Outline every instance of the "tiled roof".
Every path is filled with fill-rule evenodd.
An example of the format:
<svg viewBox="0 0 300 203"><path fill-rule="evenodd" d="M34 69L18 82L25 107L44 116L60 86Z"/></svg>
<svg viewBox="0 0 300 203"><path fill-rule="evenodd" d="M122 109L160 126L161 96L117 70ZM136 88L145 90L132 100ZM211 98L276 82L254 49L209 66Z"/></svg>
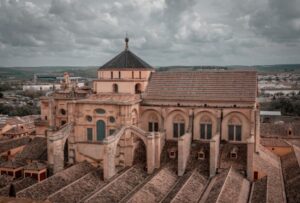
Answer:
<svg viewBox="0 0 300 203"><path fill-rule="evenodd" d="M205 71L199 72L192 71L188 72L158 72L152 73L144 98L147 101L156 100L179 101L204 101L206 102L213 101L254 102L257 95L257 75L255 71Z"/></svg>
<svg viewBox="0 0 300 203"><path fill-rule="evenodd" d="M8 118L6 123L12 125L16 125L25 123L25 119L24 121L21 117L16 116L14 117L10 117Z"/></svg>
<svg viewBox="0 0 300 203"><path fill-rule="evenodd" d="M244 178L244 176L237 171L235 169L231 168L225 181L222 189L217 202L247 202L248 196L247 194L250 188L250 184L248 180ZM243 194L245 195L240 195Z"/></svg>
<svg viewBox="0 0 300 203"><path fill-rule="evenodd" d="M134 54L130 51L130 50L126 49L112 59L99 68L100 70L105 69L147 69L153 69L150 65Z"/></svg>
<svg viewBox="0 0 300 203"><path fill-rule="evenodd" d="M266 137L283 137L281 138L288 137L299 137L300 139L300 122L298 121L287 121L285 122L281 121L283 122L267 123L261 123L260 132L261 132L261 136ZM289 131L291 131L291 135L289 135Z"/></svg>
<svg viewBox="0 0 300 203"><path fill-rule="evenodd" d="M107 183L100 178L104 176L103 175L102 171L98 169L91 172L72 183L55 193L48 197L48 199L52 202L66 202L64 203L71 202L83 202L82 199L83 199L88 195L94 191L102 187Z"/></svg>
<svg viewBox="0 0 300 203"><path fill-rule="evenodd" d="M45 200L49 196L55 192L75 181L93 170L94 168L92 165L86 162L83 162L78 164L59 172L43 181L29 187L17 193L17 197L22 198L29 198L37 200Z"/></svg>
<svg viewBox="0 0 300 203"><path fill-rule="evenodd" d="M251 202L254 203L263 203L267 202L267 176L265 176L265 177L261 179L254 182L253 185L253 190L250 203Z"/></svg>
<svg viewBox="0 0 300 203"><path fill-rule="evenodd" d="M15 169L22 167L26 165L26 163L18 161L10 160L8 161L7 161L3 163L1 163L0 167L4 168Z"/></svg>
<svg viewBox="0 0 300 203"><path fill-rule="evenodd" d="M12 139L5 141L0 142L0 153L22 146L26 145L31 139L28 137L21 137L23 138L13 139Z"/></svg>
<svg viewBox="0 0 300 203"><path fill-rule="evenodd" d="M299 191L300 183L300 166L297 158L297 154L296 154L298 149L297 148L295 152L295 147L292 152L282 157L281 156L282 169L285 182L286 193L288 202L300 202L300 195Z"/></svg>
<svg viewBox="0 0 300 203"><path fill-rule="evenodd" d="M261 138L260 141L261 144L266 147L291 147L291 145L286 142L286 141L282 139L272 138Z"/></svg>
<svg viewBox="0 0 300 203"><path fill-rule="evenodd" d="M27 177L20 180L16 181L15 181L12 183L15 187L15 191L17 192L22 190L36 183L37 181L34 179L30 177ZM8 185L0 190L0 196L9 196L10 184L8 184Z"/></svg>
<svg viewBox="0 0 300 203"><path fill-rule="evenodd" d="M18 135L26 133L28 133L28 130L23 128L18 127L14 127L9 130L3 133L3 135L7 135L5 136L12 135Z"/></svg>
<svg viewBox="0 0 300 203"><path fill-rule="evenodd" d="M2 188L6 186L12 182L13 182L13 178L14 180L13 176L5 175L0 175L0 188Z"/></svg>
<svg viewBox="0 0 300 203"><path fill-rule="evenodd" d="M112 93L101 93L97 94L93 94L86 98L87 99L82 99L75 102L80 103L93 103L110 104L130 104L139 102L141 100L139 95L135 95L124 93L120 93L116 94Z"/></svg>
<svg viewBox="0 0 300 203"><path fill-rule="evenodd" d="M47 165L39 162L33 162L29 164L24 167L24 170L37 170L37 171L47 168Z"/></svg>
<svg viewBox="0 0 300 203"><path fill-rule="evenodd" d="M21 153L20 153L16 155L16 159L23 160L45 160L46 157L44 156L47 152L47 139L44 137L35 137L32 141L25 146Z"/></svg>
<svg viewBox="0 0 300 203"><path fill-rule="evenodd" d="M220 195L222 191L222 189L226 180L227 175L228 177L229 171L231 169L227 169L223 171L213 178L215 179L215 180L212 186L210 191L209 192L207 199L204 201L210 203L217 202L217 200Z"/></svg>
<svg viewBox="0 0 300 203"><path fill-rule="evenodd" d="M227 168L233 167L234 169L241 170L246 170L247 162L247 144L237 144L227 143L220 147L220 168L226 169ZM237 158L231 158L230 156L231 150L234 148L238 149L237 150Z"/></svg>
<svg viewBox="0 0 300 203"><path fill-rule="evenodd" d="M282 175L280 164L280 160L279 157L264 147L260 145L259 146L259 153L254 153L254 161L255 167L258 171L262 171L263 173L267 174L268 178L267 185L267 191L266 189L267 195L267 202L284 202L284 194L283 196L284 189Z"/></svg>

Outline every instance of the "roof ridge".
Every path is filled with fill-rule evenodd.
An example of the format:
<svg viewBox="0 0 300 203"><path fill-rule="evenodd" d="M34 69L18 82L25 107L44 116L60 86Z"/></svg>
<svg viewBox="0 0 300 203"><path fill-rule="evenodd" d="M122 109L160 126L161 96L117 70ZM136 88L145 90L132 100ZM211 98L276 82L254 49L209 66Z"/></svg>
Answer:
<svg viewBox="0 0 300 203"><path fill-rule="evenodd" d="M120 69L118 68L127 69L125 68L134 69L136 68L141 69L153 69L153 67L136 55L131 51L129 49L125 49L125 50L121 52L110 60L100 67L98 68L101 69Z"/></svg>

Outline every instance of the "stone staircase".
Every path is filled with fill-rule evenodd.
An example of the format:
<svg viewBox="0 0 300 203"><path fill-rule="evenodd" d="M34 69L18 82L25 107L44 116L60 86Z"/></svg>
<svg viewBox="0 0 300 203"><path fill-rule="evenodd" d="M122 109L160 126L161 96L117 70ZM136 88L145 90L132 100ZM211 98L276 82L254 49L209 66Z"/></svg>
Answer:
<svg viewBox="0 0 300 203"><path fill-rule="evenodd" d="M170 163L166 165L154 176L141 188L135 193L132 196L127 202L148 202L146 203L155 202L160 202L165 196L173 187L176 183L179 178L176 173L175 167L175 163Z"/></svg>
<svg viewBox="0 0 300 203"><path fill-rule="evenodd" d="M57 203L67 203L80 202L82 198L83 198L94 191L96 187L97 188L103 187L106 183L100 178L103 176L102 170L98 169L96 169L69 185L65 187L48 197L49 202Z"/></svg>
<svg viewBox="0 0 300 203"><path fill-rule="evenodd" d="M114 202L118 202L122 199L135 188L139 185L143 183L147 177L148 176L146 172L143 168L143 165L139 164L132 167L126 171L114 180L109 183L101 189L84 201L85 202L93 203L94 202L105 202L109 203Z"/></svg>

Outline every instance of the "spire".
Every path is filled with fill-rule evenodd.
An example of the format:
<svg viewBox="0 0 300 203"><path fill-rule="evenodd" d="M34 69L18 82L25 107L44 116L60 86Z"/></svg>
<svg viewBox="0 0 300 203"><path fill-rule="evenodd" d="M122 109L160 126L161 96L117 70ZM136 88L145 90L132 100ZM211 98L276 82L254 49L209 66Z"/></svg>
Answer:
<svg viewBox="0 0 300 203"><path fill-rule="evenodd" d="M127 34L126 32L125 43L125 50L128 50L128 46L129 38L128 39Z"/></svg>

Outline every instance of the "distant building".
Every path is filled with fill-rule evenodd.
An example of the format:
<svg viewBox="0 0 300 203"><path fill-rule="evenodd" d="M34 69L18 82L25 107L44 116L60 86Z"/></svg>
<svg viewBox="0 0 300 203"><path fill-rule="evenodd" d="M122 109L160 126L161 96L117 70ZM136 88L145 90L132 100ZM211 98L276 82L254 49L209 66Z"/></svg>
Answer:
<svg viewBox="0 0 300 203"><path fill-rule="evenodd" d="M36 84L32 85L23 85L23 91L46 91L57 90L61 89L61 84L43 84L37 85L39 84ZM80 87L84 86L84 83L82 82L80 82L76 84L78 85L76 86Z"/></svg>

